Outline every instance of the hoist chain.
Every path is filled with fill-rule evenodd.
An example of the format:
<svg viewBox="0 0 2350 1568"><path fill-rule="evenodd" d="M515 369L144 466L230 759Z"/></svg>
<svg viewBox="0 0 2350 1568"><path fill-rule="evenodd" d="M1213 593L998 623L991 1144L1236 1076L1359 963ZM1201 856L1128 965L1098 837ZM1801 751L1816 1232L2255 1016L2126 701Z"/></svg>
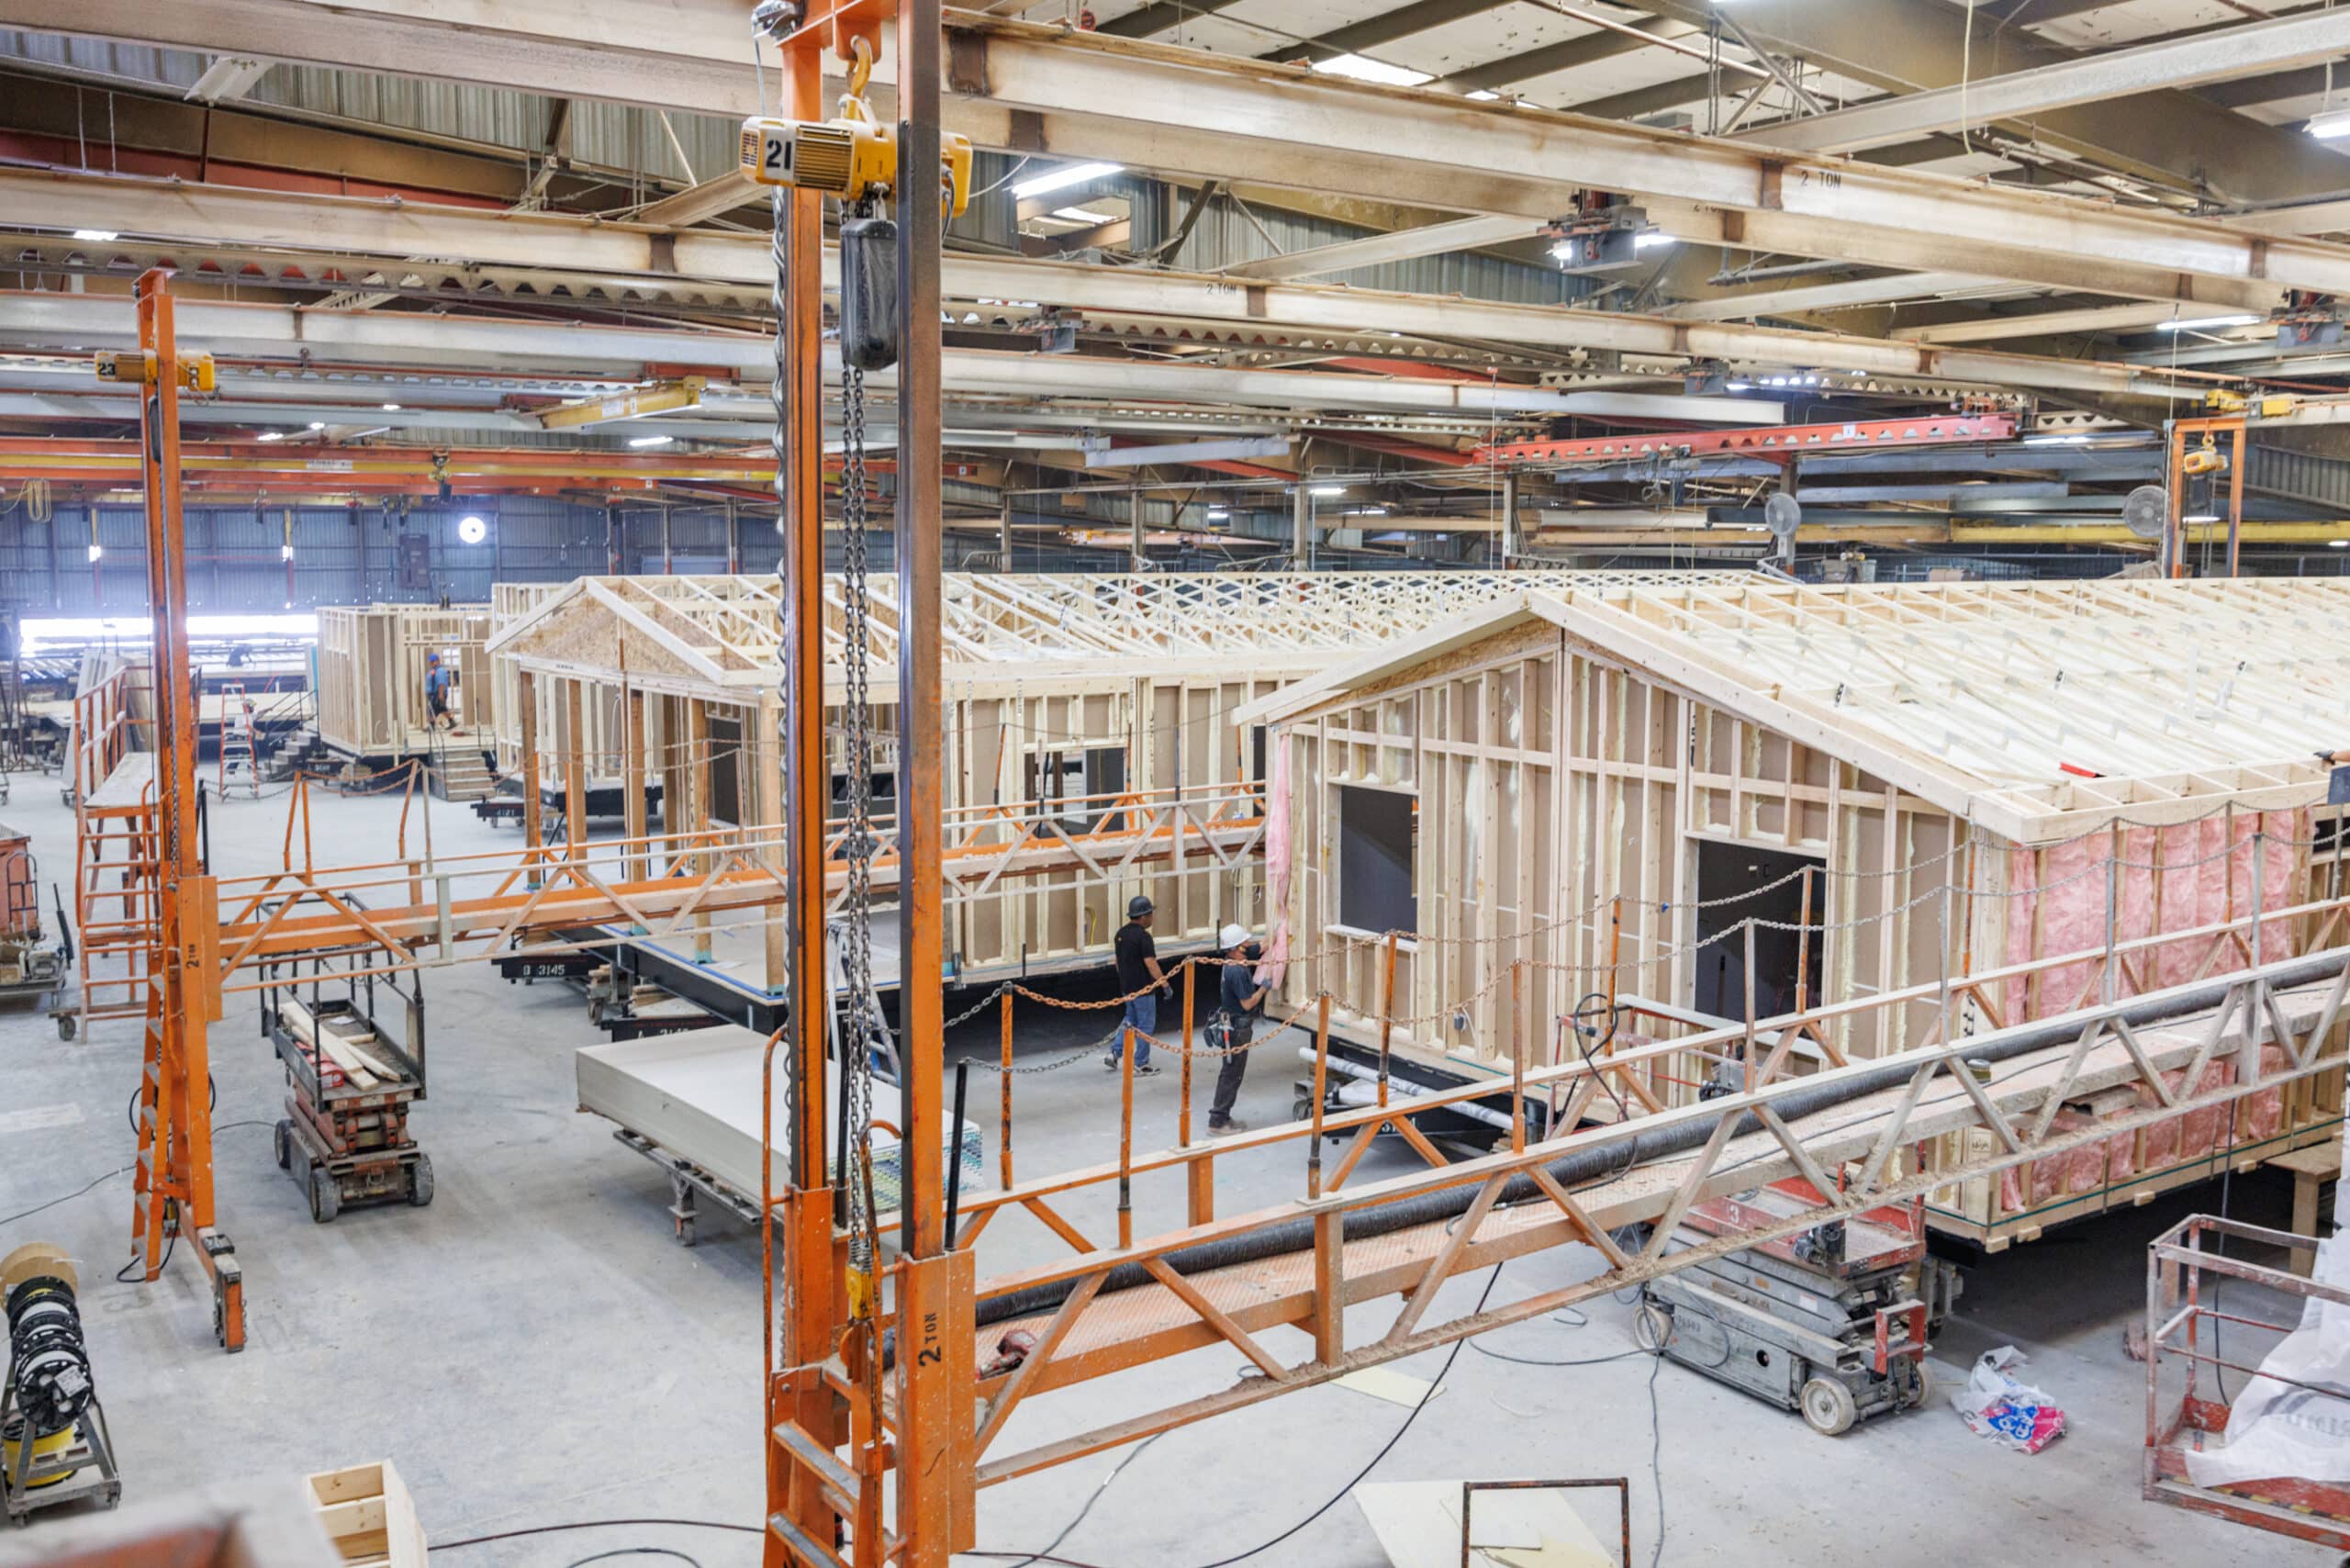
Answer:
<svg viewBox="0 0 2350 1568"><path fill-rule="evenodd" d="M849 1176L850 1268L869 1278L878 1259L878 1217L871 1212L865 1161L869 1159L872 1105L871 1043L883 1022L872 1013L870 920L872 860L877 841L872 825L872 715L868 680L870 634L864 372L843 365L844 433L843 498L845 662L845 721L848 795L843 852L847 863L847 887L841 924L847 1017L842 1049L843 1085L848 1096L849 1146L855 1161Z"/></svg>

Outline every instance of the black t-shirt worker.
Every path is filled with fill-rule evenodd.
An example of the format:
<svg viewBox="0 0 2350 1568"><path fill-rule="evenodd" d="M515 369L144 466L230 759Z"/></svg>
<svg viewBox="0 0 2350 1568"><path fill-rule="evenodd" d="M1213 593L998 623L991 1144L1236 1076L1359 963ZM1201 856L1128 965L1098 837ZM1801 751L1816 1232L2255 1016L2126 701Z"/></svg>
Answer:
<svg viewBox="0 0 2350 1568"><path fill-rule="evenodd" d="M1269 989L1257 978L1256 966L1262 953L1244 925L1235 923L1226 924L1219 934L1218 946L1226 961L1221 968L1217 1047L1226 1052L1220 1062L1208 1124L1210 1136L1225 1136L1248 1131L1247 1125L1231 1114L1245 1074L1255 1025L1260 1019Z"/></svg>
<svg viewBox="0 0 2350 1568"><path fill-rule="evenodd" d="M1157 1001L1161 994L1171 995L1171 989L1160 967L1151 929L1155 908L1149 898L1138 895L1129 900L1127 923L1118 930L1113 943L1120 992L1127 997L1123 1021L1136 1031L1135 1070L1139 1075L1153 1075L1160 1070L1149 1064L1149 1036L1155 1031ZM1103 1065L1113 1070L1119 1067L1125 1036L1124 1027L1111 1042Z"/></svg>

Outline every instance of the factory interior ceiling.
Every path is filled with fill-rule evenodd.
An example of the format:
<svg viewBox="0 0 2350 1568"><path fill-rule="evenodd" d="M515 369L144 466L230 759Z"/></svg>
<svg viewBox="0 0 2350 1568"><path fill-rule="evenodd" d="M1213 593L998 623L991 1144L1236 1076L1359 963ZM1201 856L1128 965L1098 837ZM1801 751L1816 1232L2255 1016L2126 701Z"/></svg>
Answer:
<svg viewBox="0 0 2350 1568"><path fill-rule="evenodd" d="M1799 552L2043 572L2151 549L2120 516L2128 490L2164 479L2163 421L2251 400L2239 521L2249 570L2334 569L2350 477L2326 402L2350 382L2334 297L2350 277L2350 144L2326 135L2350 17L2204 0L1662 0L1643 9L1587 0L1107 3L949 12L948 121L979 148L970 209L950 226L945 260L947 523L968 545L1082 564L1243 565L1282 558L1305 535L1327 564L1737 565L1767 553L1762 504L1776 487L1803 508ZM192 493L229 505L334 498L398 507L460 488L668 506L757 505L767 498L772 264L763 201L735 173L734 127L775 96L734 5L607 5L566 21L417 0L55 6L0 0L0 241L14 263L0 305L0 484L35 478L95 499L128 494L135 399L91 374L88 353L129 342L129 280L160 260L182 270L183 332L219 357L219 387L189 406ZM1787 426L1799 454L1721 438ZM1957 413L1991 423L1920 436L1915 421ZM886 451L867 483L891 493Z"/></svg>

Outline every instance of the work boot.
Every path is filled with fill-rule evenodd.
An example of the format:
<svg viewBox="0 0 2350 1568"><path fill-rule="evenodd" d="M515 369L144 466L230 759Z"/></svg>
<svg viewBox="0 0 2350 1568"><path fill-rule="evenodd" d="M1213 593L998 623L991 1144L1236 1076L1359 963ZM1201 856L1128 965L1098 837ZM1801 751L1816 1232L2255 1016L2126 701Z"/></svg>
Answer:
<svg viewBox="0 0 2350 1568"><path fill-rule="evenodd" d="M1208 1126L1209 1137L1221 1137L1244 1133L1249 1130L1248 1124L1239 1118L1228 1118L1222 1121L1211 1120Z"/></svg>

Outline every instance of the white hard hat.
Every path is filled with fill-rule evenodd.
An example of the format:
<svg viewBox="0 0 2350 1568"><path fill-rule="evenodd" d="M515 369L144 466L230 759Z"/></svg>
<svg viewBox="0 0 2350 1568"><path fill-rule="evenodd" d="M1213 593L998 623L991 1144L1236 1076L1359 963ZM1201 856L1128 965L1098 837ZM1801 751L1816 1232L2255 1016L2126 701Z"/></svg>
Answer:
<svg viewBox="0 0 2350 1568"><path fill-rule="evenodd" d="M1249 939L1250 933L1247 927L1237 923L1225 924L1219 934L1219 946L1226 950L1243 944Z"/></svg>

